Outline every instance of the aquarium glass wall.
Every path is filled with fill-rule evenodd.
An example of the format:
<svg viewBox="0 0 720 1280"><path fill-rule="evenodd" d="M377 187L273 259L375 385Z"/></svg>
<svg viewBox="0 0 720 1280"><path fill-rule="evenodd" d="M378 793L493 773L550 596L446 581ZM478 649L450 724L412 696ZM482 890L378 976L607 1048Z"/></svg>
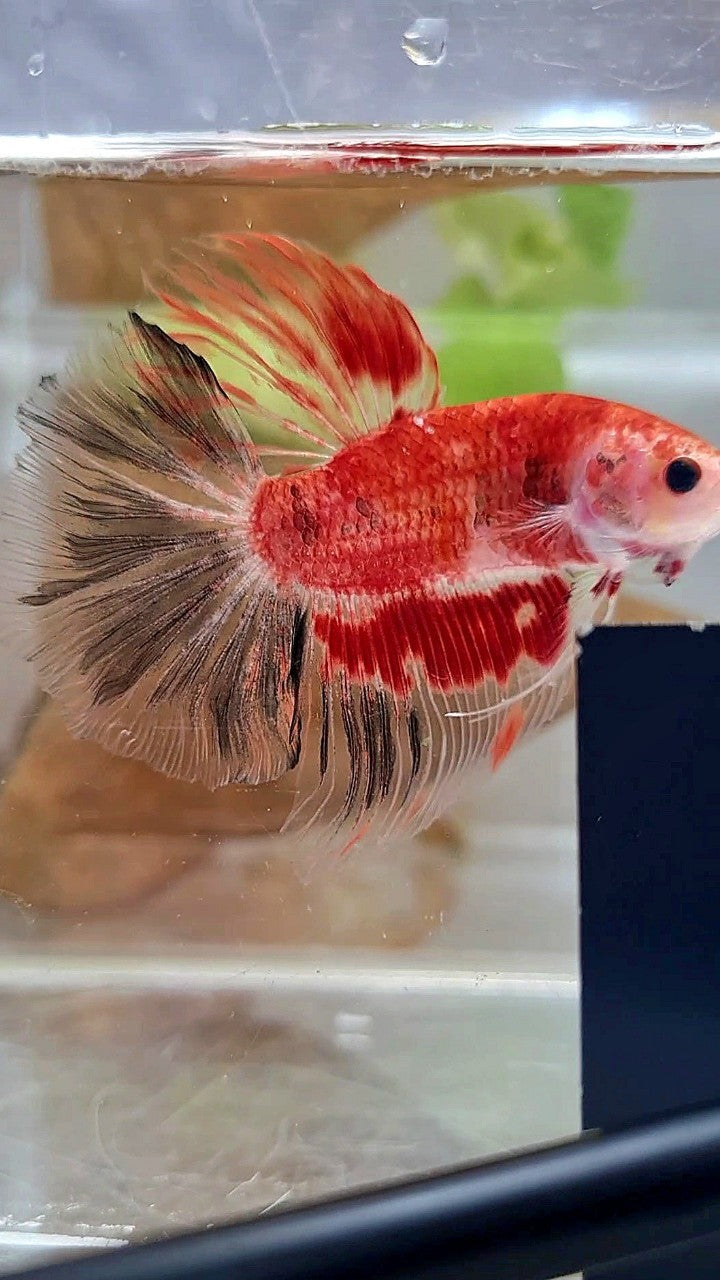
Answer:
<svg viewBox="0 0 720 1280"><path fill-rule="evenodd" d="M281 828L294 781L207 791L75 738L7 634L0 652L0 1257L2 1267L283 1208L345 1190L573 1134L580 1125L575 719L572 696L495 771L480 768L456 803L419 836L308 869ZM16 406L74 351L145 298L144 275L179 242L211 232L276 232L358 265L410 306L437 354L446 404L549 391L576 391L644 407L720 443L720 285L717 272L716 35L708 6L628 4L451 3L425 17L409 5L265 3L195 5L0 3L0 482L6 495L19 437ZM670 591L650 574L624 585L614 623L717 620L718 547L707 547ZM10 511L4 510L0 579L10 583ZM616 718L623 727L622 672Z"/></svg>

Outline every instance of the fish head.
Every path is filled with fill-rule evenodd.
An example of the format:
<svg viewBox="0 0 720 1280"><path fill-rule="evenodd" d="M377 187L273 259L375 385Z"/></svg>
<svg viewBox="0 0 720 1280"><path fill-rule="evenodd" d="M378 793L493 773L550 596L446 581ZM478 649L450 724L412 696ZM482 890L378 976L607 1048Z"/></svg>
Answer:
<svg viewBox="0 0 720 1280"><path fill-rule="evenodd" d="M619 569L636 559L655 558L657 571L669 582L673 580L700 546L720 532L720 450L695 434L648 413L613 404L593 440L579 471L574 507L579 532L598 558Z"/></svg>

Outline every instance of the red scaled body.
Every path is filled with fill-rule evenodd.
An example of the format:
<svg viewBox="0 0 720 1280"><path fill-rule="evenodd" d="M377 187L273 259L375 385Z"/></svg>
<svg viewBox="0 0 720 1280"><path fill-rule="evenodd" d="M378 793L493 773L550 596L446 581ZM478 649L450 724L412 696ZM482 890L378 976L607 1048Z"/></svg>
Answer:
<svg viewBox="0 0 720 1280"><path fill-rule="evenodd" d="M424 414L402 415L384 429L348 444L323 467L265 480L257 492L251 517L252 543L280 587L318 592L325 605L314 610L313 631L325 650L325 678L340 672L357 681L378 680L398 695L407 695L412 687L410 664L419 662L431 687L438 690L473 689L489 677L501 685L523 656L547 669L557 659L569 635L568 588L562 576L549 574L540 581L501 583L492 594L482 589L481 571L528 563L550 567L588 559L569 533L544 542L532 533L504 539L503 515L534 503L564 503L578 451L604 411L603 401L576 402L578 398L556 395L437 409ZM372 610L349 617L337 604L347 594L376 599ZM430 587L440 579L461 583L472 577L478 588L438 596ZM575 411L574 432L566 431L570 403Z"/></svg>
<svg viewBox="0 0 720 1280"><path fill-rule="evenodd" d="M488 545L488 535L506 513L537 503L556 505L566 501L572 474L607 407L603 401L556 394L444 408L399 418L382 430L348 444L323 467L264 481L255 500L252 522L254 543L280 584L298 583L317 589L378 594L418 588L436 576L464 574L469 568L530 561L550 565L587 557L566 540L542 541L531 534L502 545L502 529L498 530L496 554Z"/></svg>

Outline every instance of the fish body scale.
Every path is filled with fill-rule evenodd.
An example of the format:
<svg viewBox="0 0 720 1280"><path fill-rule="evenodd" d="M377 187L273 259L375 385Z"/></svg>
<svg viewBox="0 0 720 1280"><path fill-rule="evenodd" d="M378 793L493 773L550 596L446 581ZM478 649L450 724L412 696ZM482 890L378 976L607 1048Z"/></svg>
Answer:
<svg viewBox="0 0 720 1280"><path fill-rule="evenodd" d="M317 469L266 480L259 489L254 505L253 530L255 545L278 583L342 592L379 594L416 589L433 576L464 573L480 529L526 502L564 502L575 455L565 436L554 431L558 397L539 397L536 415L520 412L513 399L444 409L399 419L380 432L347 445L329 463ZM542 549L528 545L524 553L545 563L561 562L567 548L545 544Z"/></svg>
<svg viewBox="0 0 720 1280"><path fill-rule="evenodd" d="M255 544L278 582L331 590L379 594L419 586L431 573L457 571L466 555L470 538L474 483L471 471L454 460L448 440L430 436L411 420L402 420L382 432L349 445L323 467L295 475L269 479L261 486L255 504L254 522Z"/></svg>

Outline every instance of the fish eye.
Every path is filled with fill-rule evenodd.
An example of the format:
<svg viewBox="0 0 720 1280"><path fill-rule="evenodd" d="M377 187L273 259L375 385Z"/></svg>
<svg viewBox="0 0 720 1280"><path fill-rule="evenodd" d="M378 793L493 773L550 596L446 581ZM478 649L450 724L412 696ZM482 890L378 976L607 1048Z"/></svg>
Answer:
<svg viewBox="0 0 720 1280"><path fill-rule="evenodd" d="M665 482L670 491L677 494L685 494L695 488L699 481L702 473L701 468L695 460L685 457L674 459L667 467L664 476Z"/></svg>

